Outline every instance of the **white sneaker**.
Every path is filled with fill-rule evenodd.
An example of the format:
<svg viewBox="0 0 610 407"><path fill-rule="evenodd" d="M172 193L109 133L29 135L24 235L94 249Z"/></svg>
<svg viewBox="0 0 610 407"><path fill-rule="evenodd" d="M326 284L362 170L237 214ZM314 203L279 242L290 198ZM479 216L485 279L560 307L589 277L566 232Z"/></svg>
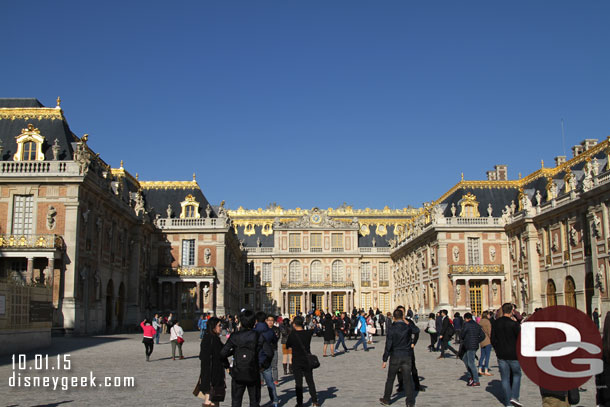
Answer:
<svg viewBox="0 0 610 407"><path fill-rule="evenodd" d="M523 407L523 404L519 402L519 401L515 399L511 399L510 402L513 405L511 406L518 407Z"/></svg>

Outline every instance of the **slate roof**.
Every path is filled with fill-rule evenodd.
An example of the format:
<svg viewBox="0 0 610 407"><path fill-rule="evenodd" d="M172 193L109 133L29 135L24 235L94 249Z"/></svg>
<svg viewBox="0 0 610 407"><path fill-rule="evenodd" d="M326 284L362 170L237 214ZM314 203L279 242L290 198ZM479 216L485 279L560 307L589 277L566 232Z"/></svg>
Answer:
<svg viewBox="0 0 610 407"><path fill-rule="evenodd" d="M42 147L42 151L45 156L45 161L53 160L53 156L51 148L56 138L60 146L60 153L58 157L61 160L72 160L74 148L73 144L79 140L77 136L71 131L63 115L58 108L57 116L62 118L42 118L36 117L36 109L45 107L36 99L14 99L0 98L0 139L3 149L1 160L13 160L13 157L17 150L16 137L20 135L23 129L27 128L29 123L40 130L41 135L45 137L45 141ZM2 116L2 110L12 108L25 108L25 110L32 112L33 117L23 118L19 117L13 118L6 118Z"/></svg>
<svg viewBox="0 0 610 407"><path fill-rule="evenodd" d="M180 203L184 201L186 196L190 194L194 197L199 204L199 212L201 217L206 217L205 209L209 202L199 187L191 186L183 187L155 188L143 188L143 195L146 208L151 214L153 218L158 214L164 219L167 215L167 211L168 204L171 204L173 216L171 217L178 218L181 212L181 207ZM216 217L217 210L213 209L210 217Z"/></svg>

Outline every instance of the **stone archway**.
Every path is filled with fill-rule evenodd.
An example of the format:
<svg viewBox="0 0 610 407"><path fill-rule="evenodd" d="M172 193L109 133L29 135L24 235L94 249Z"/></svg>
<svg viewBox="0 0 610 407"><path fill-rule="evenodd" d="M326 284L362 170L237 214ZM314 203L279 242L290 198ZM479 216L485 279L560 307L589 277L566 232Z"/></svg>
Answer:
<svg viewBox="0 0 610 407"><path fill-rule="evenodd" d="M106 292L106 331L111 331L113 326L113 315L114 311L113 307L114 299L114 293L113 282L111 278L108 282Z"/></svg>
<svg viewBox="0 0 610 407"><path fill-rule="evenodd" d="M585 277L585 301L586 311L587 315L591 316L593 311L593 307L592 305L594 293L594 281L593 272L588 272Z"/></svg>
<svg viewBox="0 0 610 407"><path fill-rule="evenodd" d="M564 294L564 304L571 307L577 308L576 296L575 289L575 285L574 281L571 276L567 276L565 281Z"/></svg>
<svg viewBox="0 0 610 407"><path fill-rule="evenodd" d="M116 308L117 324L119 327L123 327L124 315L125 293L125 287L123 282L121 282L118 293L118 298L116 304Z"/></svg>

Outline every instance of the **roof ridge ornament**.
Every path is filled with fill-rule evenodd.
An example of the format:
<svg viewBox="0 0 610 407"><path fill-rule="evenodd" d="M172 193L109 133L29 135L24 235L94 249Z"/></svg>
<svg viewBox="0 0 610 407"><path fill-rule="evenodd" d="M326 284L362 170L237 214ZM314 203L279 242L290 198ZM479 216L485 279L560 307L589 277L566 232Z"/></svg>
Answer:
<svg viewBox="0 0 610 407"><path fill-rule="evenodd" d="M61 99L59 95L56 100L56 109L61 109L60 103L61 105Z"/></svg>

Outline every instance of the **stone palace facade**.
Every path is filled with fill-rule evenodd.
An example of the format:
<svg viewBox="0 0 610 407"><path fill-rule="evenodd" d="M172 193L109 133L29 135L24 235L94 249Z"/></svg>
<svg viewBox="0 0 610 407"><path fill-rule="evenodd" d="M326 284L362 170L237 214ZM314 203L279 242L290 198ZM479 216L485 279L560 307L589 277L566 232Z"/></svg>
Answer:
<svg viewBox="0 0 610 407"><path fill-rule="evenodd" d="M607 291L610 242L608 203L610 199L610 141L586 140L573 148L573 158L557 157L554 168L543 167L524 178L509 180L506 166L498 165L481 181L462 180L435 201L418 208L355 209L345 204L338 208L286 209L274 204L264 209L227 209L224 204L210 205L194 177L188 181L141 181L123 166L114 169L89 147L87 134L79 137L71 132L59 103L49 109L35 99L0 99L0 279L49 287L52 291L54 329L68 333L110 332L131 326L153 311L176 312L187 326L201 313L231 314L246 306L280 314L293 314L317 308L332 311L378 308L386 313L401 303L423 314L441 308L479 313L511 300L528 313L537 307L555 304L572 305L590 314L595 307L610 311Z"/></svg>

